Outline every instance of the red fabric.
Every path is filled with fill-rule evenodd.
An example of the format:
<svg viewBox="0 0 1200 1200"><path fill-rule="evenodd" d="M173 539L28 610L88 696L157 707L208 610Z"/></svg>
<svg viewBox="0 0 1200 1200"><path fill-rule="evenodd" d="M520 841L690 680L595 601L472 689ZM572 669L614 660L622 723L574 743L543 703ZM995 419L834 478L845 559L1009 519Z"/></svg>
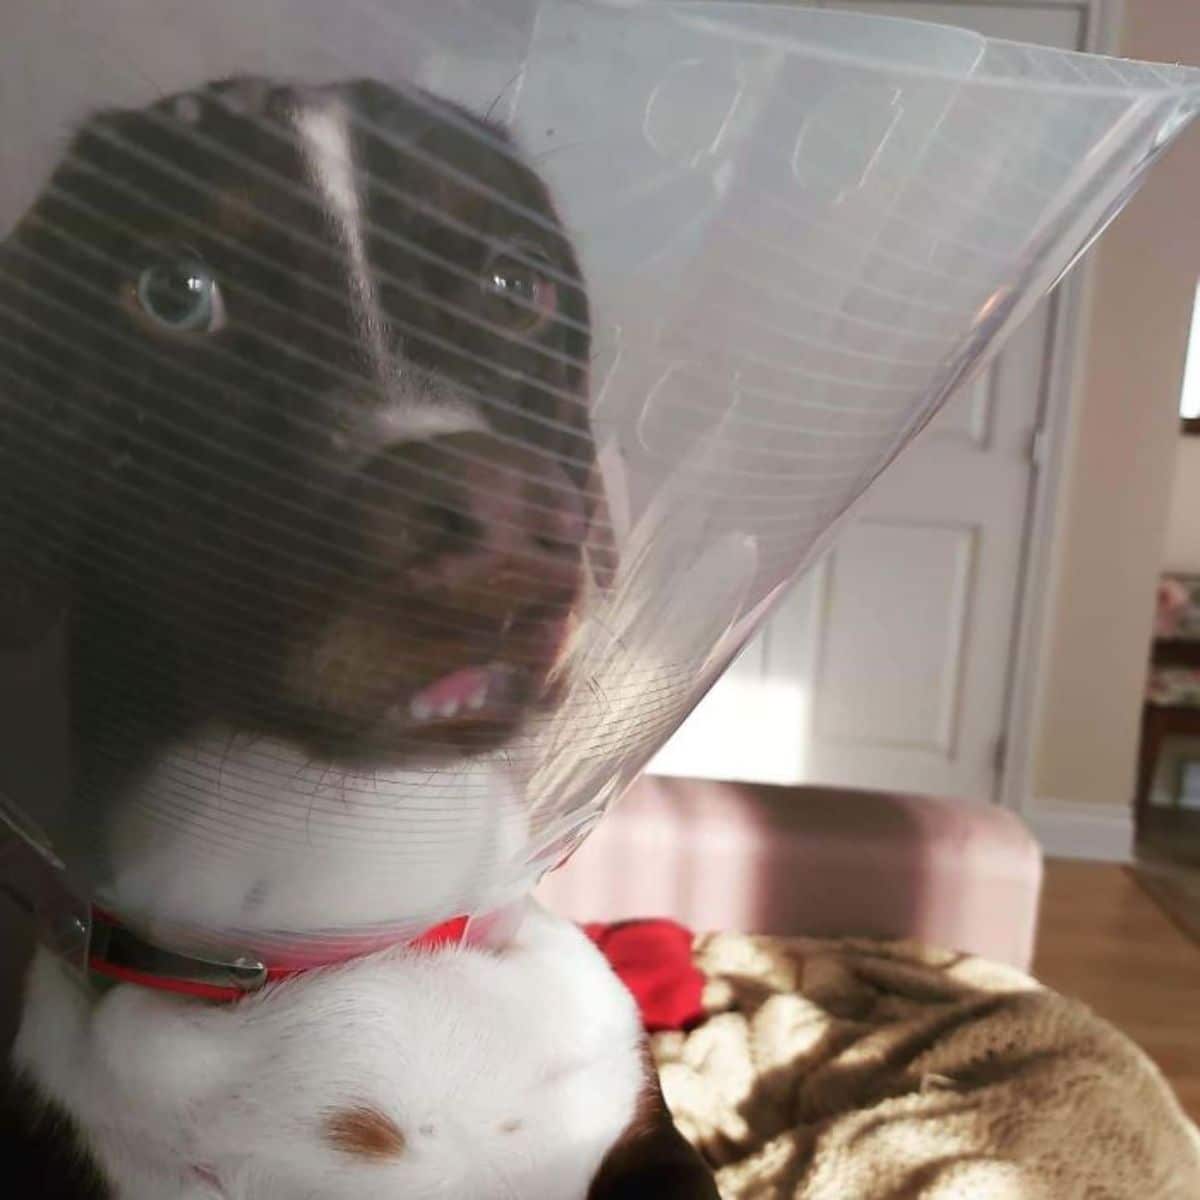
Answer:
<svg viewBox="0 0 1200 1200"><path fill-rule="evenodd" d="M609 924L584 924L583 929L608 960L614 971L632 993L641 1011L644 1026L648 1032L686 1029L705 1018L702 1000L704 977L692 961L693 933L677 923L666 919L645 919Z"/></svg>

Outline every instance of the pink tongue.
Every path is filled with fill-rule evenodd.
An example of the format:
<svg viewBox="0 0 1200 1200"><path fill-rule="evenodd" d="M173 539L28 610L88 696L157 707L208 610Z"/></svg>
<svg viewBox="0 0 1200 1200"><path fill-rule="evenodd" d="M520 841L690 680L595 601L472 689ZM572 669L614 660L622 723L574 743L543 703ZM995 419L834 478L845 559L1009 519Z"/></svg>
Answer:
<svg viewBox="0 0 1200 1200"><path fill-rule="evenodd" d="M462 668L441 677L415 694L412 701L413 711L427 711L431 714L437 714L449 706L466 707L470 701L485 698L491 675L488 666Z"/></svg>

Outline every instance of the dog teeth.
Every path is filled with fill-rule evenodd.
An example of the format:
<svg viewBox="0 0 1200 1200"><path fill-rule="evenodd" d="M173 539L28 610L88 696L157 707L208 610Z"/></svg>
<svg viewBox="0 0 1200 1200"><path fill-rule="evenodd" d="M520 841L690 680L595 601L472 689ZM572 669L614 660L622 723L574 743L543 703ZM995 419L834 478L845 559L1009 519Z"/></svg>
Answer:
<svg viewBox="0 0 1200 1200"><path fill-rule="evenodd" d="M411 719L419 723L457 718L466 712L477 712L485 708L491 698L494 670L493 666L465 668L444 677L416 693L408 702L408 712Z"/></svg>

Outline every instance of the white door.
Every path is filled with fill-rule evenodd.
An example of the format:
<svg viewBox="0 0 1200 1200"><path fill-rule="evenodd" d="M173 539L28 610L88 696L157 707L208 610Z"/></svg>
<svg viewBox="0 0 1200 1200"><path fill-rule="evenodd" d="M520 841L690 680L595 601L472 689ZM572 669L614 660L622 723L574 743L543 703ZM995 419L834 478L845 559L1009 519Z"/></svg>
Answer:
<svg viewBox="0 0 1200 1200"><path fill-rule="evenodd" d="M809 782L991 800L996 792L1018 602L1054 302L1042 305L1015 335L1002 356L949 404L881 480L835 548L792 592L763 631L656 758L651 769L661 773L785 783ZM910 3L882 1L825 5L962 24L990 35L1074 48L1081 44L1083 22L1080 8Z"/></svg>

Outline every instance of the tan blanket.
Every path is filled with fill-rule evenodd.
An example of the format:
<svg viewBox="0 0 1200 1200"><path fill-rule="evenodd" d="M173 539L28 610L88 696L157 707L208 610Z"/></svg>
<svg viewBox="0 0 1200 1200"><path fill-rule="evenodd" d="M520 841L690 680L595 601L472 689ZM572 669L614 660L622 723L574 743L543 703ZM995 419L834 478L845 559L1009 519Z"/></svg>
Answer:
<svg viewBox="0 0 1200 1200"><path fill-rule="evenodd" d="M653 1043L666 1098L681 1128L715 1165L722 1197L761 1200L1173 1200L1200 1200L1200 1138L1156 1068L1128 1039L1079 1004L1051 993L1010 968L905 944L764 938L722 934L697 939L693 957L706 975L706 1022L690 1032L657 1034Z"/></svg>

